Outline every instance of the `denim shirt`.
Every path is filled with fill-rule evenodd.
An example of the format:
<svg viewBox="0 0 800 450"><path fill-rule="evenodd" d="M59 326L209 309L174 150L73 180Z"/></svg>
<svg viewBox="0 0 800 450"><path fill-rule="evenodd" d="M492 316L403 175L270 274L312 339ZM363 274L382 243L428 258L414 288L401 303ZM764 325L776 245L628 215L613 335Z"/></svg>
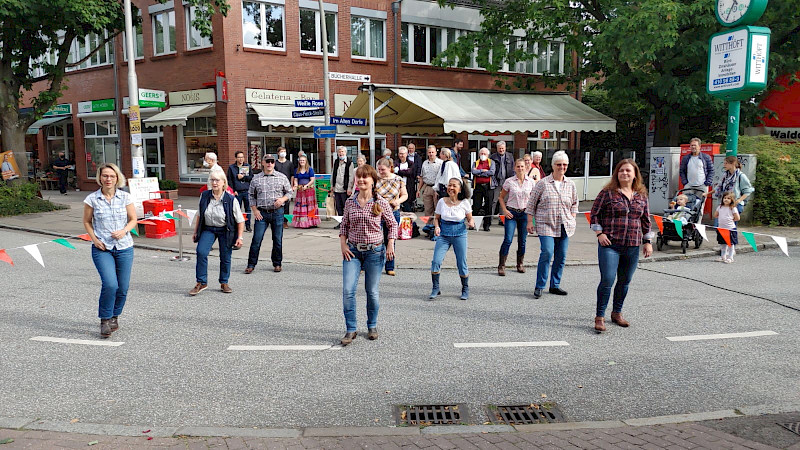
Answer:
<svg viewBox="0 0 800 450"><path fill-rule="evenodd" d="M116 240L110 235L114 231L122 229L127 225L128 221L127 211L126 206L133 203L130 194L119 189L115 189L115 193L110 202L106 200L100 189L90 194L85 198L84 203L93 209L93 219L92 223L95 235L105 246L107 250L114 249L121 250L129 248L133 246L133 241L129 231L121 240Z"/></svg>

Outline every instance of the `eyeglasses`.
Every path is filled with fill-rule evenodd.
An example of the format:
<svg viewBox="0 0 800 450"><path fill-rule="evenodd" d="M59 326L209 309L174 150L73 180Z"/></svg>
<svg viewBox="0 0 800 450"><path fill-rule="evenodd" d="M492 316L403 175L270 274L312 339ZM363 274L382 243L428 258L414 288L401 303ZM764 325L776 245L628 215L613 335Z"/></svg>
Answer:
<svg viewBox="0 0 800 450"><path fill-rule="evenodd" d="M218 183L222 183L223 181L224 180L216 179L213 178L209 180L211 181L209 182L213 183L217 182Z"/></svg>
<svg viewBox="0 0 800 450"><path fill-rule="evenodd" d="M275 160L264 160L265 164L275 164Z"/></svg>

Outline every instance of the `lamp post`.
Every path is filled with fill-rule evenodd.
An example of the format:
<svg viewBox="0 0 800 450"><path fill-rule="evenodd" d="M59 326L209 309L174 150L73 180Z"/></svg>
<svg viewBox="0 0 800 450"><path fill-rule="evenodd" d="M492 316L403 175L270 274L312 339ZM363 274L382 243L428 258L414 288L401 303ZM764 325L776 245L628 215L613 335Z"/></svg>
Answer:
<svg viewBox="0 0 800 450"><path fill-rule="evenodd" d="M131 144L132 174L133 178L144 178L144 157L142 145L141 122L138 99L138 82L135 70L134 35L131 5L131 0L124 0L125 18L125 44L128 57L128 86L129 106L128 110Z"/></svg>
<svg viewBox="0 0 800 450"><path fill-rule="evenodd" d="M323 85L324 107L324 125L330 125L329 83L328 52L327 27L323 0L318 0L319 6L323 60ZM328 173L332 173L332 155L331 151L332 147L332 142L331 138L325 138L325 169Z"/></svg>

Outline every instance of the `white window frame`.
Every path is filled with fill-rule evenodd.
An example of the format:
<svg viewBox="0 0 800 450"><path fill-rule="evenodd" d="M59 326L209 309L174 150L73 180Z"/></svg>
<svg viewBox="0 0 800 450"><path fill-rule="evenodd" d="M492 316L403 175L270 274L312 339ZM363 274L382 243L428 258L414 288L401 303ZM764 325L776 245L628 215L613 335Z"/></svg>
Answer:
<svg viewBox="0 0 800 450"><path fill-rule="evenodd" d="M351 15L351 59L363 60L386 61L387 48L386 43L387 30L386 27L386 20L377 18L355 15ZM366 56L352 55L352 21L358 19L366 21L365 30ZM380 21L383 27L383 57L373 57L370 53L372 39L371 34L371 29L369 21ZM338 51L338 44L337 49Z"/></svg>
<svg viewBox="0 0 800 450"><path fill-rule="evenodd" d="M153 47L153 55L156 56L168 55L177 53L177 35L176 38L176 47L174 50L170 48L171 43L169 25L169 17L172 16L172 22L175 22L175 13L174 9L171 9L150 13ZM166 27L164 27L163 39L163 43L165 51L160 53L157 52L156 39L156 17L160 15L164 15L168 18ZM175 31L177 34L177 26Z"/></svg>
<svg viewBox="0 0 800 450"><path fill-rule="evenodd" d="M95 49L94 45L109 35L105 30L102 35L91 33L74 39L70 47L70 53L68 59L69 64L84 58L86 54ZM99 50L78 66L67 68L66 71L74 71L97 67L112 66L114 57L113 50L113 40L103 44L104 48ZM79 53L79 42L82 42L86 52L82 57ZM100 56L105 56L105 62L99 62ZM92 41L93 36L96 40ZM97 57L97 62L94 61Z"/></svg>
<svg viewBox="0 0 800 450"><path fill-rule="evenodd" d="M315 43L316 51L304 50L299 50L303 54L307 54L322 55L321 34L321 25L319 11L305 8L300 8L299 11L313 11L315 19ZM334 44L335 52L328 52L329 56L338 56L339 47L338 32L338 12L325 10L325 14L332 14L334 17L334 25L335 29L334 34L336 41ZM298 24L302 27L300 22L301 18L301 14L298 14ZM302 35L302 28L299 35L297 39L300 39Z"/></svg>
<svg viewBox="0 0 800 450"><path fill-rule="evenodd" d="M261 30L261 37L262 45L243 43L244 47L250 48L271 50L276 51L286 52L286 8L284 2L276 2L253 0L243 0L242 3L256 3L260 5L259 11L260 17L260 22L262 26ZM279 7L283 10L282 15L282 41L284 45L283 47L276 47L267 44L267 31L264 25L266 21L265 5L269 5L273 7ZM244 34L242 37L244 42Z"/></svg>
<svg viewBox="0 0 800 450"><path fill-rule="evenodd" d="M468 32L467 30L461 30L456 28L432 26L408 22L402 24L406 31L408 38L408 60L401 62L418 65L431 65L430 47L429 43L431 34L430 29L436 29L441 30L442 34L441 45L438 51L442 52L446 49L448 44L449 34L453 33L455 37L454 41ZM425 52L425 62L414 61L414 46L415 42L414 31L414 26L424 27L426 39ZM477 48L472 52L470 64L463 66L456 64L452 65L453 68L461 68L485 70L477 65L476 59L477 55Z"/></svg>
<svg viewBox="0 0 800 450"><path fill-rule="evenodd" d="M137 37L141 34L137 32L133 42L134 46L135 53L137 53L135 60L140 60L144 59L144 42L143 38L144 30L144 24L141 20L139 25L141 27L142 45L140 49L139 47ZM122 31L121 35L122 37L123 61L128 61L127 50L126 32ZM141 19L141 9L137 12L139 12L139 18ZM141 50L141 56L137 55ZM133 27L136 28L136 26Z"/></svg>
<svg viewBox="0 0 800 450"><path fill-rule="evenodd" d="M109 116L109 118L83 121L84 135L84 152L88 152L87 144L92 140L99 139L103 141L103 153L104 159L102 163L111 162L118 165L121 163L121 150L119 144L119 136L116 121L113 116ZM105 148L107 140L113 140L115 159L114 161L108 161L106 157L106 150ZM97 122L105 122L108 130L108 134L104 135L97 134ZM95 129L95 133L88 133L88 124L92 124ZM87 177L93 177L89 172L91 166L87 163ZM99 165L102 162L92 160Z"/></svg>
<svg viewBox="0 0 800 450"><path fill-rule="evenodd" d="M205 37L201 36L199 30L195 29L192 23L195 16L195 11L198 7L190 5L186 5L184 11L185 20L186 40L187 50L194 50L213 47L213 43L211 37ZM195 32L200 43L200 45L196 46L191 46L192 36Z"/></svg>

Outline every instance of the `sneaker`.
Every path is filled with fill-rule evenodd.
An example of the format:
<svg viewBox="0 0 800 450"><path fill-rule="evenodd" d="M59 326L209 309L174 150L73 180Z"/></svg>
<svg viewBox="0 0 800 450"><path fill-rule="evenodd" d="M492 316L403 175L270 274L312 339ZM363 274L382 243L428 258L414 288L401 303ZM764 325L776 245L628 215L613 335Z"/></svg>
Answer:
<svg viewBox="0 0 800 450"><path fill-rule="evenodd" d="M207 284L197 283L194 288L192 288L189 292L189 296L194 296L201 292L207 288Z"/></svg>
<svg viewBox="0 0 800 450"><path fill-rule="evenodd" d="M721 256L716 259L717 262L726 262L726 259L723 257Z"/></svg>
<svg viewBox="0 0 800 450"><path fill-rule="evenodd" d="M724 263L728 264L733 263L733 259L726 259L725 258Z"/></svg>

